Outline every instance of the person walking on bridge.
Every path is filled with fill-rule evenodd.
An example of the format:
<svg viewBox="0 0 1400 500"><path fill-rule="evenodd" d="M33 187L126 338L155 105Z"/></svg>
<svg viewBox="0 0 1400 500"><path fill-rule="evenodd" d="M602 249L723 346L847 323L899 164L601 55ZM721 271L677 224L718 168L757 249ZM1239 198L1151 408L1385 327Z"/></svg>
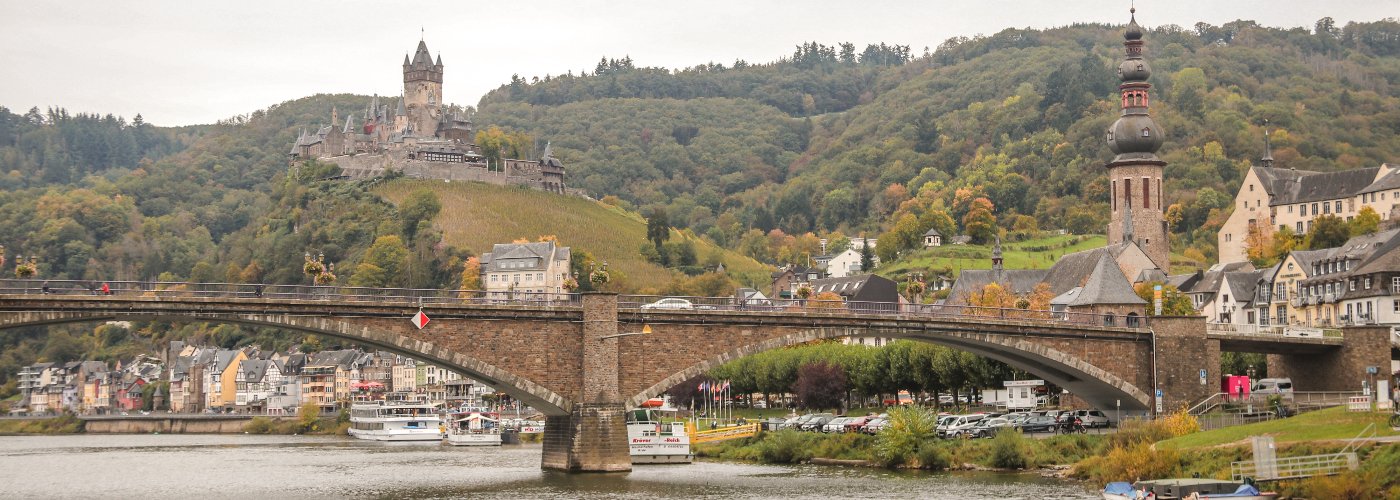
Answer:
<svg viewBox="0 0 1400 500"><path fill-rule="evenodd" d="M101 291L103 295L110 295L112 294L111 289L108 283L104 282L101 287Z"/></svg>

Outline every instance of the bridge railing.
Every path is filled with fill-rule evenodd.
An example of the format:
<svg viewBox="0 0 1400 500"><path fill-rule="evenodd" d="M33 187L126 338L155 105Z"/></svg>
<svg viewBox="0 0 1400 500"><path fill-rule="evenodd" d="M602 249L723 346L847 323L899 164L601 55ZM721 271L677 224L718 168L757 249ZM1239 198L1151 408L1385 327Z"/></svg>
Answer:
<svg viewBox="0 0 1400 500"><path fill-rule="evenodd" d="M332 285L292 285L139 281L49 280L35 279L0 279L0 295L78 295L168 298L248 298L305 301L324 300L422 305L497 305L551 307L577 307L580 303L580 294L566 293L356 287ZM861 301L804 299L772 299L742 300L736 297L702 297L635 295L619 295L619 308L625 310L709 310L760 312L770 311L788 314L823 315L859 314L938 318L979 318L1028 321L1058 324L1139 328L1147 327L1149 319L1143 316L955 305Z"/></svg>
<svg viewBox="0 0 1400 500"><path fill-rule="evenodd" d="M661 296L655 295L619 295L619 308L626 310L710 311L715 310L749 312L781 312L787 314L821 315L850 314L898 315L916 317L963 317L1030 321L1095 326L1148 327L1148 318L1141 316L1108 315L1092 313L955 305L808 299L753 299L745 300L734 297Z"/></svg>
<svg viewBox="0 0 1400 500"><path fill-rule="evenodd" d="M493 291L359 287L342 286L245 284L139 281L32 280L0 280L0 295L44 294L49 295L79 295L172 298L254 298L304 301L311 300L332 300L344 302L367 302L424 305L510 305L547 307L579 305L579 295L572 293L507 292Z"/></svg>
<svg viewBox="0 0 1400 500"><path fill-rule="evenodd" d="M1208 322L1206 328L1208 333L1257 336L1308 338L1341 337L1341 330L1333 328L1320 328L1296 326L1275 325L1271 326L1263 326L1252 324L1240 324Z"/></svg>

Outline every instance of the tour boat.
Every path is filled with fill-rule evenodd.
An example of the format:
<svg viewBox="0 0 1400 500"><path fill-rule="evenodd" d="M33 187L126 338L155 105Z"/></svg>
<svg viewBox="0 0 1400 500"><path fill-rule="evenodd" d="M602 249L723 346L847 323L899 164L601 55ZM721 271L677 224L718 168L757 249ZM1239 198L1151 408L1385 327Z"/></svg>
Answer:
<svg viewBox="0 0 1400 500"><path fill-rule="evenodd" d="M361 439L383 441L441 441L443 431L438 406L422 401L358 401L351 404L350 415L351 426L348 431L351 436Z"/></svg>
<svg viewBox="0 0 1400 500"><path fill-rule="evenodd" d="M501 428L498 414L485 409L465 407L458 411L450 414L447 423L446 443L457 446L497 446L502 445Z"/></svg>
<svg viewBox="0 0 1400 500"><path fill-rule="evenodd" d="M631 460L633 464L691 463L693 459L689 436L683 421L662 422L661 415L676 410L656 409L635 409L628 412L626 424L629 442Z"/></svg>
<svg viewBox="0 0 1400 500"><path fill-rule="evenodd" d="M1260 492L1251 479L1241 482L1199 478L1175 479L1143 480L1133 484L1122 482L1109 483L1103 490L1103 499L1108 500L1136 500L1140 499L1165 500L1199 500L1218 499L1241 500L1273 500L1278 498L1278 492Z"/></svg>

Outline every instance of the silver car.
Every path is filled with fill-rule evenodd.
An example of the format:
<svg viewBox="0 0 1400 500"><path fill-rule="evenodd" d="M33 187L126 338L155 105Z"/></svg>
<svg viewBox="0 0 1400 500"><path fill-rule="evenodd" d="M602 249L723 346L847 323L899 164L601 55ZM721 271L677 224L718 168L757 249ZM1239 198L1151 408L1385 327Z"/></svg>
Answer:
<svg viewBox="0 0 1400 500"><path fill-rule="evenodd" d="M679 310L691 310L695 309L694 305L688 300L679 298L664 298L653 303L645 304L640 307L642 309Z"/></svg>

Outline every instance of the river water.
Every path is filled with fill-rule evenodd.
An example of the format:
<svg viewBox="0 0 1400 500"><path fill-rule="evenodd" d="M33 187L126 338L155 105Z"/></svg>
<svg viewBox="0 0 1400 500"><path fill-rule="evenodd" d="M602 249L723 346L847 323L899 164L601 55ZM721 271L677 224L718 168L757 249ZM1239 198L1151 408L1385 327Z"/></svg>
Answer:
<svg viewBox="0 0 1400 500"><path fill-rule="evenodd" d="M0 497L11 498L426 498L597 498L620 499L668 497L705 498L788 498L1085 499L1099 498L1080 484L1025 474L997 473L931 473L804 465L759 465L703 461L692 464L639 466L626 474L566 474L540 470L540 445L517 445L494 448L472 448L413 443L375 443L340 437L233 435L70 435L0 437Z"/></svg>

